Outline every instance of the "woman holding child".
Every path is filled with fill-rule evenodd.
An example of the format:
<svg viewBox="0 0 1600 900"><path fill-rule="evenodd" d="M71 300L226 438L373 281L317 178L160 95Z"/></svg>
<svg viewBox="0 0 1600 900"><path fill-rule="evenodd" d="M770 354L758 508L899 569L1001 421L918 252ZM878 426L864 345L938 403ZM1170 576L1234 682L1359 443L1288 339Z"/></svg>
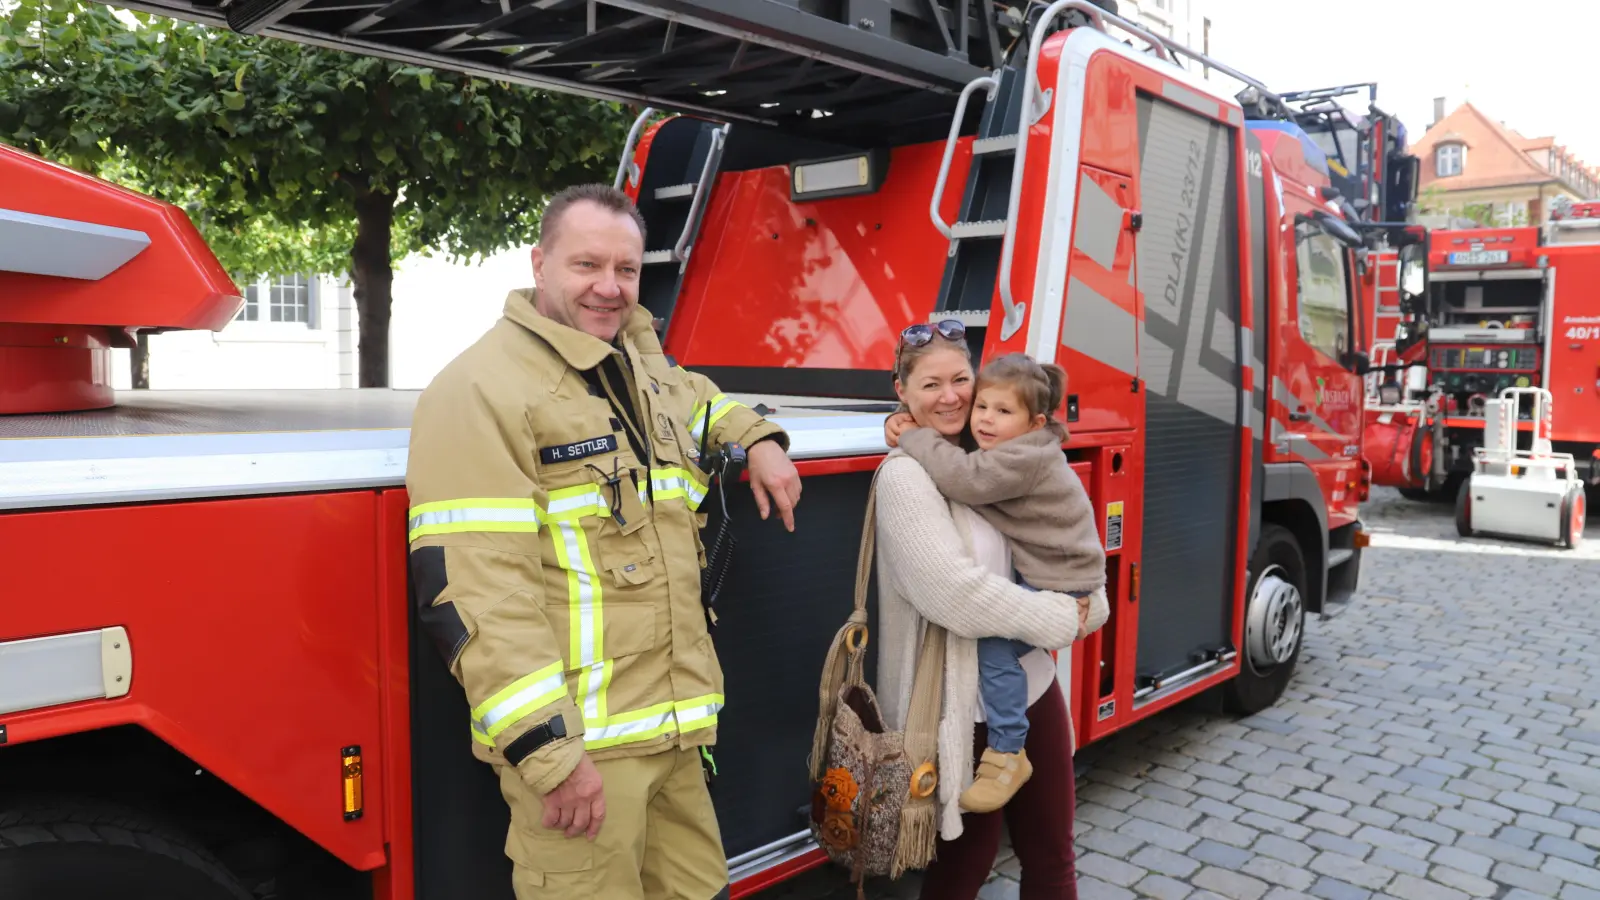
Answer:
<svg viewBox="0 0 1600 900"><path fill-rule="evenodd" d="M1086 494L1059 449L1066 432L1051 414L1060 404L1065 375L1017 353L991 363L975 378L960 322L907 327L896 350L895 385L907 412L891 417L885 428L893 450L881 466L876 483L879 626L878 695L890 728L904 727L923 624L936 623L948 631L938 738L939 843L924 880L921 900L973 900L990 873L1005 822L1021 866L1022 900L1075 900L1077 894L1073 842L1074 783L1072 727L1050 650L1066 648L1103 624L1109 612L1104 591L1104 557Z"/></svg>

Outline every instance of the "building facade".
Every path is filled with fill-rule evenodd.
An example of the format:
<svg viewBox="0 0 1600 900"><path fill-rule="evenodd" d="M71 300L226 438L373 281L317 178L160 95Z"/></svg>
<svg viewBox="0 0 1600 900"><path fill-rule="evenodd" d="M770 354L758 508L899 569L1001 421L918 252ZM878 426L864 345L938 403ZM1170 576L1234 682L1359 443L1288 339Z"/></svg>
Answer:
<svg viewBox="0 0 1600 900"><path fill-rule="evenodd" d="M1118 15L1193 50L1209 54L1210 47L1211 19L1208 15L1209 6L1207 0L1117 0ZM1179 60L1184 66L1209 80L1211 73L1192 60Z"/></svg>
<svg viewBox="0 0 1600 900"><path fill-rule="evenodd" d="M292 275L234 276L246 299L236 318L220 331L171 332L149 336L147 368L151 390L234 389L339 389L359 386L359 316L350 283L344 277ZM390 387L411 389L424 387L448 361L484 333L498 318L509 290L532 286L530 246L520 246L471 262L452 263L443 257L413 256L397 264L393 281L390 338ZM132 388L131 353L118 349L114 352L113 385L123 390Z"/></svg>
<svg viewBox="0 0 1600 900"><path fill-rule="evenodd" d="M1433 123L1411 148L1422 162L1418 197L1419 221L1432 227L1458 227L1469 222L1488 228L1543 224L1558 199L1587 200L1600 196L1600 173L1551 136L1528 138L1467 102L1445 115L1445 98L1435 98Z"/></svg>

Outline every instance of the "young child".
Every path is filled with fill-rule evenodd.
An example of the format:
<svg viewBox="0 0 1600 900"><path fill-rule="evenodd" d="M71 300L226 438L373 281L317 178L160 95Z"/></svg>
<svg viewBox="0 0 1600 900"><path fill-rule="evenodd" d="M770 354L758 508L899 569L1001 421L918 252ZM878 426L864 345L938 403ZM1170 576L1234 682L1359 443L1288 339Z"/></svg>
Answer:
<svg viewBox="0 0 1600 900"><path fill-rule="evenodd" d="M1090 597L1105 585L1105 556L1086 491L1060 449L1067 430L1053 415L1064 397L1066 374L1058 365L1040 363L1017 352L994 360L979 373L969 427L979 449L969 453L932 429L916 427L907 414L897 413L885 424L889 439L921 464L946 498L971 506L1010 541L1015 570L1027 587L1069 594L1078 599L1080 629L1087 620ZM1033 773L1025 754L1027 683L1020 659L1034 648L1020 641L1003 638L979 639L980 689L986 715L988 746L983 752L976 780L959 798L962 809L986 813L1004 806Z"/></svg>

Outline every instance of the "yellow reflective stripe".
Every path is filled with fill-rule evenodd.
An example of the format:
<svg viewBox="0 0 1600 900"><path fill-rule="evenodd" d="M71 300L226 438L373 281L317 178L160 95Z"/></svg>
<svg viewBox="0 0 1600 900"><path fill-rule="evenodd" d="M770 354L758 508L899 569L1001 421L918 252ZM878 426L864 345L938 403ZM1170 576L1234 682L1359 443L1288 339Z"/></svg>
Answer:
<svg viewBox="0 0 1600 900"><path fill-rule="evenodd" d="M650 473L652 486L656 499L684 498L690 509L697 509L706 496L706 488L688 470L676 467L662 469L652 469Z"/></svg>
<svg viewBox="0 0 1600 900"><path fill-rule="evenodd" d="M643 709L614 716L603 724L587 723L584 738L586 748L591 750L648 740L668 734L697 730L717 724L717 714L725 703L722 694L712 694L688 700L660 703Z"/></svg>
<svg viewBox="0 0 1600 900"><path fill-rule="evenodd" d="M560 661L558 661L530 675L522 677L478 706L473 712L473 719L484 727L487 737L494 738L533 712L566 696L566 684Z"/></svg>
<svg viewBox="0 0 1600 900"><path fill-rule="evenodd" d="M438 501L417 505L409 510L409 541L428 535L470 532L537 532L541 526L543 515L536 500L522 498L471 498L465 499Z"/></svg>
<svg viewBox="0 0 1600 900"><path fill-rule="evenodd" d="M605 695L611 668L603 653L602 591L581 524L558 519L555 523L560 538L554 542L558 563L568 574L569 614L569 658L579 674L577 690L584 722L604 722L606 716Z"/></svg>
<svg viewBox="0 0 1600 900"><path fill-rule="evenodd" d="M580 485L550 492L548 506L546 513L549 521L575 521L587 516L606 516L610 514L609 504L600 490L592 485Z"/></svg>
<svg viewBox="0 0 1600 900"><path fill-rule="evenodd" d="M685 732L696 730L717 724L717 714L724 705L724 697L720 694L711 694L685 701L679 701L674 704L674 711L679 730Z"/></svg>
<svg viewBox="0 0 1600 900"><path fill-rule="evenodd" d="M493 741L486 733L478 722L474 720L471 723L471 729L472 737L474 741L492 748L495 746Z"/></svg>
<svg viewBox="0 0 1600 900"><path fill-rule="evenodd" d="M701 404L695 407L690 418L690 433L697 442L702 440L707 426L707 405L710 407L709 424L712 428L730 411L735 407L740 407L745 405L720 393L710 399L707 404Z"/></svg>
<svg viewBox="0 0 1600 900"><path fill-rule="evenodd" d="M613 717L603 725L586 725L584 744L587 749L597 749L646 740L674 732L676 728L672 702L667 702Z"/></svg>

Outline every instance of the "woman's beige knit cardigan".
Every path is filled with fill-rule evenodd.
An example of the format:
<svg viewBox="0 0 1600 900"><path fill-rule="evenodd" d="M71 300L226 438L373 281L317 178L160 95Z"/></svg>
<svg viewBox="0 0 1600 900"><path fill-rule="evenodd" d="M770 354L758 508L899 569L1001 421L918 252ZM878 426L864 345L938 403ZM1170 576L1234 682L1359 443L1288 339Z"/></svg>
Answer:
<svg viewBox="0 0 1600 900"><path fill-rule="evenodd" d="M904 728L923 625L930 620L949 632L945 662L944 695L938 738L940 837L952 841L962 833L959 795L972 782L974 726L979 702L976 638L992 636L1014 638L1044 649L1067 648L1078 636L1077 600L1063 594L1029 591L973 560L964 527L989 527L962 505L945 500L922 467L897 449L882 463L876 482L876 557L878 576L878 660L876 693L890 729ZM1099 628L1109 614L1103 591L1093 597L1087 633Z"/></svg>

